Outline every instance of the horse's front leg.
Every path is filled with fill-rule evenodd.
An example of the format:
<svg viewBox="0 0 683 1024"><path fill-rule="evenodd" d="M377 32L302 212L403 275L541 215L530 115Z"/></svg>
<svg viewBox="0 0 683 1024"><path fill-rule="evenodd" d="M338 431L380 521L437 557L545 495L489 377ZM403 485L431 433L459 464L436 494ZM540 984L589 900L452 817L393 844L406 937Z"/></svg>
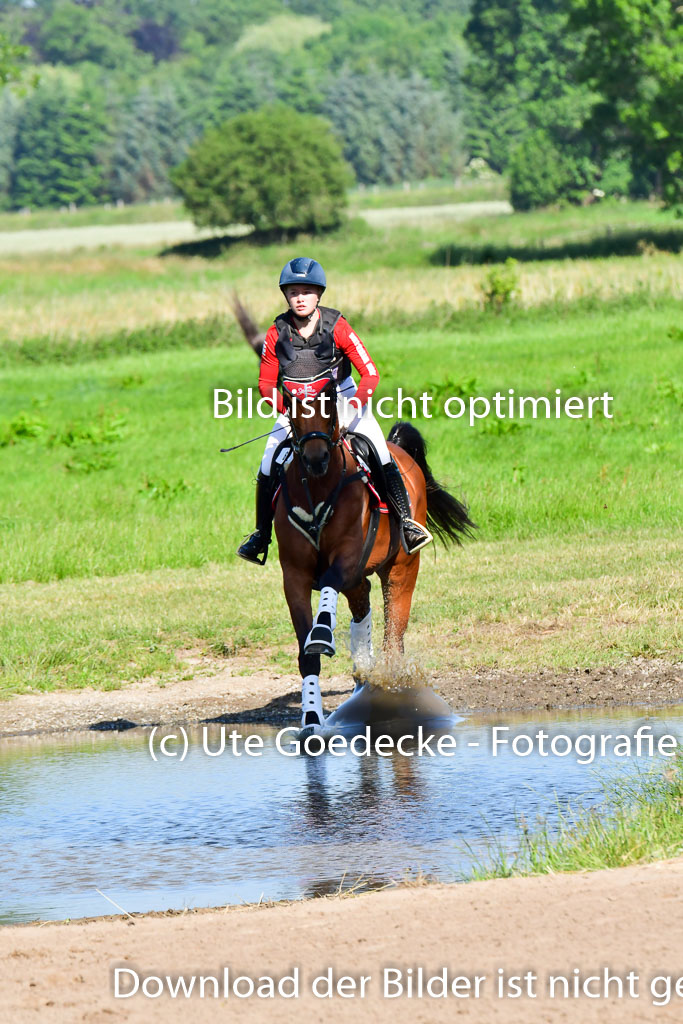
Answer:
<svg viewBox="0 0 683 1024"><path fill-rule="evenodd" d="M334 630L336 626L336 616L339 593L345 591L354 574L356 559L343 552L336 557L320 579L320 596L318 609L305 644L305 653L332 656L336 653L334 637Z"/></svg>
<svg viewBox="0 0 683 1024"><path fill-rule="evenodd" d="M334 630L336 626L336 615L339 592L339 585L335 574L333 578L329 570L322 577L319 603L317 612L311 628L306 639L304 649L306 654L332 656L336 653L334 637ZM325 579L330 574L331 582L326 583Z"/></svg>
<svg viewBox="0 0 683 1024"><path fill-rule="evenodd" d="M320 670L320 655L306 650L306 640L311 630L312 621L311 600L312 587L310 578L294 570L284 573L284 590L299 647L298 663L302 682L302 728L310 727L315 728L322 727L325 721L319 682Z"/></svg>

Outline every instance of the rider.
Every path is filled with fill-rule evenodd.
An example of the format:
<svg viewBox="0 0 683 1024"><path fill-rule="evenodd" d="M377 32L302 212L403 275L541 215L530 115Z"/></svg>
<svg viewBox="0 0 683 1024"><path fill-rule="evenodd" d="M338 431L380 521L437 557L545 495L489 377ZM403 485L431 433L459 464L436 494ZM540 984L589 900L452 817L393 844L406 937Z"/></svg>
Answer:
<svg viewBox="0 0 683 1024"><path fill-rule="evenodd" d="M372 441L384 470L388 500L399 521L403 548L410 555L432 540L430 533L411 518L410 503L400 471L392 459L383 434L367 402L379 383L379 374L365 347L343 316L336 310L318 305L327 285L323 267L314 259L299 257L287 262L280 275L279 286L288 304L288 309L277 318L266 334L259 378L259 391L264 398L271 399L277 387L280 366L276 346L284 331L295 351L315 350L317 357L331 364L343 356L337 384L339 424L362 435ZM272 458L279 444L291 432L281 393L276 392L277 409L280 414L267 441L257 480L256 501L256 529L236 552L247 560L264 564L271 537L273 517L271 479ZM357 388L351 376L351 365L360 373L360 379Z"/></svg>

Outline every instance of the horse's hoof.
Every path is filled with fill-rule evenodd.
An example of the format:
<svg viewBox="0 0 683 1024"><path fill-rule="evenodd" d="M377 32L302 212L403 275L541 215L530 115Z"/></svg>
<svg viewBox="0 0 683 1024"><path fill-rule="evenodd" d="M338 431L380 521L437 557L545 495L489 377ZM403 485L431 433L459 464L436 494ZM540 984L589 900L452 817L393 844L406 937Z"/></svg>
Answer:
<svg viewBox="0 0 683 1024"><path fill-rule="evenodd" d="M297 738L300 742L305 741L309 736L316 735L323 735L325 728L325 720L324 716L320 717L314 712L304 712L301 721L301 729Z"/></svg>
<svg viewBox="0 0 683 1024"><path fill-rule="evenodd" d="M334 656L336 652L333 632L330 627L323 625L314 625L307 638L304 647L304 654L311 655L319 655Z"/></svg>

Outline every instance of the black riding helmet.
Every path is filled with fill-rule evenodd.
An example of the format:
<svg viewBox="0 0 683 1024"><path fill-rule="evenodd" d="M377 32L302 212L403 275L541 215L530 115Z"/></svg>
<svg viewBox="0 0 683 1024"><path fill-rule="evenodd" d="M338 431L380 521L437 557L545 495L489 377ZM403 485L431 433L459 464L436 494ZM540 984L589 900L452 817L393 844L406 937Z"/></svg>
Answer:
<svg viewBox="0 0 683 1024"><path fill-rule="evenodd" d="M326 275L321 265L315 260L305 257L298 257L289 261L282 270L279 281L279 286L282 291L285 286L292 284L309 284L320 288L323 292L326 288Z"/></svg>

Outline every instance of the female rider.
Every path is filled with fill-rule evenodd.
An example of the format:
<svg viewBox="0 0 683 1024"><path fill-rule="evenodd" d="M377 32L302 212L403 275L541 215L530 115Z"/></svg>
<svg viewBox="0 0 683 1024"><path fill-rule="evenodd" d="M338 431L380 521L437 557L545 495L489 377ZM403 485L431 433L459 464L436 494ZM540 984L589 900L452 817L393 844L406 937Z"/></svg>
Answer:
<svg viewBox="0 0 683 1024"><path fill-rule="evenodd" d="M264 398L271 399L275 391L279 417L267 441L257 480L256 501L256 529L236 552L249 561L264 565L271 536L273 519L271 478L272 458L279 444L291 431L281 394L276 391L280 366L276 345L284 334L295 351L314 350L318 359L331 364L342 356L338 387L338 425L363 435L373 444L384 469L388 500L400 524L401 540L405 551L411 555L432 540L430 533L411 518L410 503L400 471L391 457L383 434L367 402L379 383L379 374L364 345L340 312L318 305L327 285L323 267L314 259L299 257L287 262L280 275L279 286L288 304L288 309L278 317L267 333L263 349L258 389ZM351 365L361 374L357 388L351 376Z"/></svg>

